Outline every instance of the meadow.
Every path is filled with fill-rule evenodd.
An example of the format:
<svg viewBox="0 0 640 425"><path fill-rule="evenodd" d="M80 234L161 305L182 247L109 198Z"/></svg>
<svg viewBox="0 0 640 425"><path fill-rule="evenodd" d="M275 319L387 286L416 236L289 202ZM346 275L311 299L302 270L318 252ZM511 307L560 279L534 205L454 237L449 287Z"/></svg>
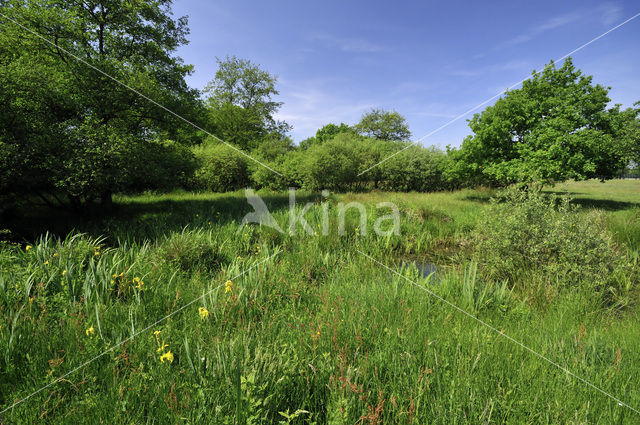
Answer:
<svg viewBox="0 0 640 425"><path fill-rule="evenodd" d="M12 242L0 243L0 423L322 423L339 424L576 423L638 423L640 405L640 290L640 180L566 182L533 194L504 194L488 189L427 193L378 192L334 194L327 199L314 192L297 193L298 202L315 202L305 217L317 234L284 234L265 226L239 226L244 215L251 210L242 191L222 194L181 192L115 196L115 214L105 215L96 210L80 215L37 211L1 224L12 231ZM355 209L346 214L346 235L337 235L336 203L358 201L367 206L367 229L385 212L374 207L380 202L393 202L400 210L400 234L382 237L364 230ZM260 192L278 223L287 223L289 201L286 193ZM320 232L323 207L330 211L330 234ZM425 276L424 265L436 273Z"/></svg>

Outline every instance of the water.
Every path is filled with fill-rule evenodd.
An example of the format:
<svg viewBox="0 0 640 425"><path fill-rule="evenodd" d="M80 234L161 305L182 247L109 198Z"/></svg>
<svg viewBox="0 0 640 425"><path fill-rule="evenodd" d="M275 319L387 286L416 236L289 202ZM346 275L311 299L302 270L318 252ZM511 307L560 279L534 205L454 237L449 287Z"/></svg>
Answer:
<svg viewBox="0 0 640 425"><path fill-rule="evenodd" d="M421 263L413 261L402 261L401 263L400 272L412 266L416 267L419 272L419 277L425 279L430 277L430 282L437 282L439 277L436 264L428 262L424 263Z"/></svg>

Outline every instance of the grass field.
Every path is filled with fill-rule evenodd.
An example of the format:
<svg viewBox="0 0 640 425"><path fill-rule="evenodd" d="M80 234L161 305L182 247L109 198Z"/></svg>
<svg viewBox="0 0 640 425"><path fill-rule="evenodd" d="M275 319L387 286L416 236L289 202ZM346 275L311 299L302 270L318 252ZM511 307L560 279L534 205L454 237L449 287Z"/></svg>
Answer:
<svg viewBox="0 0 640 425"><path fill-rule="evenodd" d="M116 215L36 214L0 225L29 238L29 243L0 245L0 423L328 423L335 424L580 423L639 423L640 402L640 300L637 275L640 253L640 181L564 183L546 191L570 194L578 210L551 217L567 223L567 241L610 236L611 261L606 257L606 285L568 284L578 266L519 269L516 254L512 268L503 270L500 249L480 251L492 241L486 222L507 206L491 203L492 190L476 190L436 193L372 193L332 195L327 201L318 194L297 194L298 202L315 202L305 217L318 235L287 235L266 227L238 225L250 208L243 193L118 196ZM337 234L337 202L359 201L367 206L367 229L386 211L375 208L378 202L394 202L400 210L400 235L382 237L363 230L353 209L347 215L344 237ZM262 195L279 224L288 222L288 195L267 192ZM540 235L535 221L508 224L531 235ZM321 231L323 208L328 208L331 232L325 236ZM423 277L417 266L428 263L436 266L435 276ZM565 259L581 265L579 253L568 250ZM593 387L549 362L555 362L599 389Z"/></svg>

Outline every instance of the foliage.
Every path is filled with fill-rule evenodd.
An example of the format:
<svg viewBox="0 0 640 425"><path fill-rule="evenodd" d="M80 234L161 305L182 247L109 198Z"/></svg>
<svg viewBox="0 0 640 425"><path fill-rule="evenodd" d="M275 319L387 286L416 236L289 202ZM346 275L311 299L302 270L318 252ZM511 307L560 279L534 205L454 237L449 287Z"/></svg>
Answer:
<svg viewBox="0 0 640 425"><path fill-rule="evenodd" d="M196 92L188 88L183 78L192 70L172 53L187 40L186 18L172 19L168 0L151 3L142 1L115 1L83 2L42 0L25 6L17 1L3 2L0 8L3 14L23 24L52 42L53 46L7 20L3 21L0 39L0 69L2 112L0 116L0 142L3 152L0 164L2 192L11 187L14 194L60 194L76 207L99 197L109 203L112 192L124 189L131 184L137 166L155 145L153 141L167 137L182 143L190 140L192 132L186 124L117 82L121 82L176 112L193 119L198 110ZM83 63L66 54L63 50L83 59ZM95 70L100 68L110 78Z"/></svg>
<svg viewBox="0 0 640 425"><path fill-rule="evenodd" d="M597 291L605 296L618 295L626 288L626 280L619 280L622 275L637 282L638 276L628 265L630 261L622 255L609 234L596 230L605 227L603 214L596 212L579 214L576 206L571 204L567 197L547 196L539 191L527 191L511 188L501 193L495 198L478 227L479 231L476 240L477 252L489 276L499 280L506 279L513 285L517 285L526 273L540 274L552 285L578 287Z"/></svg>
<svg viewBox="0 0 640 425"><path fill-rule="evenodd" d="M197 161L192 151L189 147L171 140L159 140L161 141L150 142L149 146L145 146L145 150L133 156L145 159L139 162L132 173L132 178L125 188L129 191L138 192L149 188L164 191L187 187L197 167Z"/></svg>
<svg viewBox="0 0 640 425"><path fill-rule="evenodd" d="M622 147L622 149L625 154L625 160L632 164L640 164L640 102L636 102L633 107L621 110L620 105L616 105L607 111L608 119L604 121L608 126L607 130L611 133L616 140Z"/></svg>
<svg viewBox="0 0 640 425"><path fill-rule="evenodd" d="M586 76L574 67L571 59L567 59L561 68L556 68L552 61L542 72L534 72L531 78L523 83L522 88L510 91L480 114L475 114L469 125L474 134L465 139L459 151L452 152L455 162L451 174L454 178L503 185L519 182L552 182L570 179L613 178L626 163L627 156L621 143L616 140L616 132L612 130L615 115L606 111L608 90L604 87L592 84L592 77Z"/></svg>
<svg viewBox="0 0 640 425"><path fill-rule="evenodd" d="M340 123L340 125L330 123L325 125L321 128L316 131L316 135L312 137L306 139L300 142L300 148L304 150L309 148L312 144L320 144L326 141L330 140L336 136L341 133L355 133L355 130L351 127L344 123Z"/></svg>
<svg viewBox="0 0 640 425"><path fill-rule="evenodd" d="M249 182L247 160L246 156L231 147L216 141L208 141L194 148L193 150L198 166L193 179L193 186L198 189L203 190L211 190L215 192L223 192L242 188L247 186Z"/></svg>
<svg viewBox="0 0 640 425"><path fill-rule="evenodd" d="M263 142L254 150L250 153L256 157L264 160L271 161L275 160L284 156L296 148L295 146L290 138L282 136L276 133L273 133L265 138Z"/></svg>
<svg viewBox="0 0 640 425"><path fill-rule="evenodd" d="M444 153L434 148L424 148L420 146L413 146L404 150L380 165L382 173L380 189L396 191L436 191L445 189L448 187L443 176L445 158Z"/></svg>
<svg viewBox="0 0 640 425"><path fill-rule="evenodd" d="M227 56L224 60L217 57L218 69L213 80L209 82L204 91L209 95L207 99L208 113L216 136L229 143L233 143L243 149L256 148L264 136L274 132L284 135L289 131L290 126L284 122L275 120L274 116L283 103L271 99L278 94L276 87L277 77L262 69L256 64L248 60L240 59L234 56Z"/></svg>
<svg viewBox="0 0 640 425"><path fill-rule="evenodd" d="M408 141L411 136L406 118L395 111L389 111L375 108L363 115L359 123L354 126L354 129L360 134L375 138L380 140L395 141Z"/></svg>
<svg viewBox="0 0 640 425"><path fill-rule="evenodd" d="M269 167L269 169L257 163L250 163L251 177L252 184L257 188L266 188L274 190L286 190L291 187L302 187L302 181L304 170L302 166L305 156L302 150L289 150L283 155L276 156L271 160L266 159L263 163ZM281 174L275 174L271 169L276 170Z"/></svg>
<svg viewBox="0 0 640 425"><path fill-rule="evenodd" d="M396 191L434 191L449 188L449 183L444 179L445 155L436 149L414 146L403 151L408 146L404 143L387 141L360 136L352 132L340 132L326 142L309 144L305 149L291 150L279 155L260 155L268 166L278 171L283 176L277 176L271 171L257 164L250 164L253 184L258 188L283 189L290 187L302 187L309 190L317 190L326 189L343 191L347 190L360 191L372 188ZM376 166L381 161L399 151L403 152ZM359 175L369 168L365 174ZM259 148L255 153L262 152Z"/></svg>
<svg viewBox="0 0 640 425"><path fill-rule="evenodd" d="M302 164L302 179L303 187L310 190L344 190L350 187L356 182L359 164L356 148L357 138L346 133L342 133L325 143L313 145L305 151Z"/></svg>

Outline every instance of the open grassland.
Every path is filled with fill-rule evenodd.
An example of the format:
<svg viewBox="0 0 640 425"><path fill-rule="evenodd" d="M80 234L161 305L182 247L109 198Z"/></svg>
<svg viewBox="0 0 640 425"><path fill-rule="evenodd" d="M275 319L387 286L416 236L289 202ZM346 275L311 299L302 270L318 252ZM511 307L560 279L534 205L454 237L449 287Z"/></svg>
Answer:
<svg viewBox="0 0 640 425"><path fill-rule="evenodd" d="M46 227L65 237L43 236L20 245L4 244L0 249L0 409L5 409L68 372L73 372L0 415L0 423L278 423L442 423L638 423L640 415L490 329L488 324L634 408L640 409L640 309L637 276L640 252L640 181L563 183L547 191L570 193L579 209L551 214L533 204L529 210L490 201L493 191L471 190L426 194L374 193L333 195L328 200L317 194L297 194L299 204L315 202L305 217L317 234L284 234L262 226L238 227L245 213L252 211L242 193L118 196L115 216L88 215L80 217L50 214L45 222L37 215L6 225L33 236ZM375 204L391 201L400 209L400 235L377 236L370 230L376 218L389 213ZM344 237L337 234L338 202L360 201L367 206L367 226L363 226L355 209L347 214ZM287 228L289 199L286 194L265 193L263 197L280 226ZM425 278L417 266L435 265L436 274ZM329 234L322 234L323 208L328 208ZM484 325L442 301L438 296L484 321Z"/></svg>

